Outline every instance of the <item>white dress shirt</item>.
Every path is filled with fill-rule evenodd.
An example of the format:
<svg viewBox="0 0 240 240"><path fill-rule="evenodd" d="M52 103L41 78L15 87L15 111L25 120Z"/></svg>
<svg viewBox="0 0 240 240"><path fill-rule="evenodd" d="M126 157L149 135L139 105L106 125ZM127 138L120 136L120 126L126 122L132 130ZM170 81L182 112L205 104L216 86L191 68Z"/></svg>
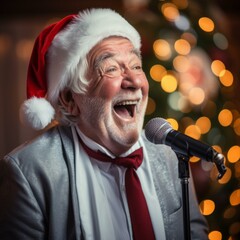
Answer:
<svg viewBox="0 0 240 240"><path fill-rule="evenodd" d="M126 168L116 165L112 163L99 161L91 158L86 154L78 140L78 135L88 147L95 151L99 150L112 158L115 158L109 151L87 137L76 127L72 127L72 130L74 138L76 161L76 181L81 223L81 230L86 240L132 240L132 232L131 223L125 189L125 176ZM140 181L147 203L156 239L165 240L165 235L162 214L161 210L155 190L149 163L142 141L140 138L139 141L135 144L125 153L121 155L122 157L128 155L137 149L142 146L144 151L144 159L142 164L136 171Z"/></svg>

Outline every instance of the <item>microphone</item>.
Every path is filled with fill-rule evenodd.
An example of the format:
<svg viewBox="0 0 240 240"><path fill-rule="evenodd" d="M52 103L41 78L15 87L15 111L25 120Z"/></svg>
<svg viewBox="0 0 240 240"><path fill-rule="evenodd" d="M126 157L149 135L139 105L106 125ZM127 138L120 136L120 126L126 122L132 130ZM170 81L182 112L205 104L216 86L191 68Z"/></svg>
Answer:
<svg viewBox="0 0 240 240"><path fill-rule="evenodd" d="M170 146L174 152L181 155L186 157L190 157L195 156L200 158L209 162L214 162L218 168L219 174L218 179L222 178L226 171L226 167L224 165L224 156L216 151L210 146L204 143L194 139L186 135L174 130L171 126L165 119L161 118L153 118L146 124L145 129L145 135L148 140L153 143L158 144L164 144Z"/></svg>

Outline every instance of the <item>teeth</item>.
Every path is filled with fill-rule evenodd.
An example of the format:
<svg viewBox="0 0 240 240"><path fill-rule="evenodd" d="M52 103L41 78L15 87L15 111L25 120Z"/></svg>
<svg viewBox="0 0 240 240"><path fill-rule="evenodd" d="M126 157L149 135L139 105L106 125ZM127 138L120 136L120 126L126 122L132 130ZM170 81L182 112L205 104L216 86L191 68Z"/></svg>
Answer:
<svg viewBox="0 0 240 240"><path fill-rule="evenodd" d="M136 101L124 101L116 104L117 106L126 105L134 105L138 103L138 101L134 100Z"/></svg>

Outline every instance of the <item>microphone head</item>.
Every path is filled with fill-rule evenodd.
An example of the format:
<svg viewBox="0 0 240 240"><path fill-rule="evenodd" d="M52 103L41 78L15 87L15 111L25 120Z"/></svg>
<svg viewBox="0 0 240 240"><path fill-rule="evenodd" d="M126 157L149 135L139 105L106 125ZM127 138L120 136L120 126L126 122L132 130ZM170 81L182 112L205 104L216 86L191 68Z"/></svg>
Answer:
<svg viewBox="0 0 240 240"><path fill-rule="evenodd" d="M171 126L165 119L161 118L153 118L146 124L145 129L145 135L148 140L153 143L158 144L164 144L166 136L168 133L168 132L172 130L172 128Z"/></svg>

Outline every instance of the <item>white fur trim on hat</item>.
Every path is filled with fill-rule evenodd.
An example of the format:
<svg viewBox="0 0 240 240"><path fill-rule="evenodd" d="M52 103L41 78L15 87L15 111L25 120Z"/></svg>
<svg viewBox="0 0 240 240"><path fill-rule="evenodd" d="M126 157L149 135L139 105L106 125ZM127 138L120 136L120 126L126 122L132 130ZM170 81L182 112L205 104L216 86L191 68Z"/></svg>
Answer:
<svg viewBox="0 0 240 240"><path fill-rule="evenodd" d="M23 123L27 126L29 126L37 130L39 130L44 128L51 122L54 117L55 111L51 104L44 98L41 98L33 97L29 99L25 101L24 101L20 108L20 118Z"/></svg>
<svg viewBox="0 0 240 240"><path fill-rule="evenodd" d="M48 89L47 97L51 103L55 104L57 100L60 91L66 86L70 73L75 70L80 60L85 58L86 56L93 47L102 40L111 36L119 36L128 38L136 49L140 49L141 45L140 37L136 29L125 20L121 15L110 9L92 9L79 13L77 16L67 27L56 35L48 51L48 67L47 71Z"/></svg>

